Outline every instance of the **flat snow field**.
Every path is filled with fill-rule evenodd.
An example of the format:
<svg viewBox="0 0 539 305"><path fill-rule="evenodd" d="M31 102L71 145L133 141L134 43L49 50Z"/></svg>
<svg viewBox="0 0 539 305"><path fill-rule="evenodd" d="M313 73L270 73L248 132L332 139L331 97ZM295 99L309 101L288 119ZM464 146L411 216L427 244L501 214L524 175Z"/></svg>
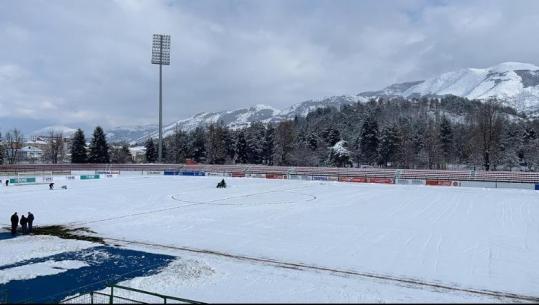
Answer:
<svg viewBox="0 0 539 305"><path fill-rule="evenodd" d="M88 181L67 181L68 189L50 191L46 185L0 187L0 224L7 227L11 213L32 211L36 217L35 225L61 224L87 227L114 244L129 248L177 256L178 260L156 275L129 280L126 284L156 292L209 302L255 301L260 302L474 302L508 301L502 298L431 286L435 284L462 289L485 290L539 297L539 192L523 190L391 185L242 178L226 178L227 189L215 189L220 177L140 176ZM0 265L16 260L7 248L14 241L0 240ZM23 239L27 243L59 242L54 239L31 236ZM204 253L189 251L194 249L209 250ZM260 261L271 258L274 262Z"/></svg>

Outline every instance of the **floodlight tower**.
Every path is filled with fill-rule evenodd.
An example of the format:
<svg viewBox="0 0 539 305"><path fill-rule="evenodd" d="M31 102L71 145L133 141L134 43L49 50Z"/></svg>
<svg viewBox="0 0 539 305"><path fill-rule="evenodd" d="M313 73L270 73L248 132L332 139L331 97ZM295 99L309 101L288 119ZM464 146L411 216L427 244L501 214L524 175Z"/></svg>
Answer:
<svg viewBox="0 0 539 305"><path fill-rule="evenodd" d="M162 65L170 65L170 35L156 34L153 35L152 56L152 64L159 64L159 133L158 156L158 162L161 163L162 161L162 102Z"/></svg>

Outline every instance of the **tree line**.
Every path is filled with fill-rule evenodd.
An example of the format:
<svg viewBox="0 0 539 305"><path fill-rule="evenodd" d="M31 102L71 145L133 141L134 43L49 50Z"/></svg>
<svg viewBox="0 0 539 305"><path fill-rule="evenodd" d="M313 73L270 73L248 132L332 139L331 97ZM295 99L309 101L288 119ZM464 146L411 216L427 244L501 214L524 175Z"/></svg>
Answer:
<svg viewBox="0 0 539 305"><path fill-rule="evenodd" d="M188 159L198 163L221 164L263 164L268 165L357 167L362 166L425 169L472 168L490 170L539 170L539 120L526 117L496 100L483 102L452 96L440 98L378 98L365 103L356 103L343 106L339 109L331 107L317 109L306 116L276 123L266 123L256 122L245 128L233 130L218 122L186 132L177 127L172 134L164 138L163 149L163 163L185 163ZM97 127L88 146L83 131L78 129L72 137L70 150L72 163L124 163L133 162L129 145L125 142L109 146L102 127ZM14 149L19 146L13 145L23 137L17 130L7 133L0 149L0 162L11 163ZM157 142L153 139L148 139L145 144L145 162L157 162ZM51 134L47 151L49 160L58 160L60 137Z"/></svg>
<svg viewBox="0 0 539 305"><path fill-rule="evenodd" d="M164 162L182 163L189 159L202 163L217 164L245 163L254 164L301 166L362 166L425 169L437 169L460 168L492 170L539 170L539 120L528 118L494 99L482 102L453 96L438 98L378 98L365 103L357 103L343 106L339 109L330 107L317 109L306 116L273 124L253 123L249 127L237 130L231 130L219 122L187 132L179 129L164 139ZM151 139L146 142L148 161L156 161L155 142Z"/></svg>

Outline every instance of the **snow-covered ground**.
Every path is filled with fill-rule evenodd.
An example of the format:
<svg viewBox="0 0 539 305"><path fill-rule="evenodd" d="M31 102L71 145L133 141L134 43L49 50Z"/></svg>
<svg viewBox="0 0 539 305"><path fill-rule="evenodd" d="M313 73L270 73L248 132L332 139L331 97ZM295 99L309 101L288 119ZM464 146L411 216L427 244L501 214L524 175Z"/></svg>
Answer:
<svg viewBox="0 0 539 305"><path fill-rule="evenodd" d="M49 191L47 185L0 187L0 215L4 215L1 223L7 227L11 213L32 211L36 217L35 225L60 224L88 227L114 244L129 248L177 256L177 260L158 274L126 281L128 285L166 294L210 302L256 301L353 302L486 302L499 300L483 295L433 288L432 284L468 289L500 291L533 296L539 296L539 203L539 192L523 190L362 184L331 182L227 178L228 189L215 189L220 177L155 176L120 178L91 181L69 181L68 190ZM68 247L86 247L84 242L27 236L23 238L0 240L0 266L15 260L9 249L16 240L31 245L35 237L36 249L56 249L39 244L74 243ZM29 252L36 256L48 256L37 250ZM361 276L361 274L394 279L390 280ZM272 259L274 263L266 263L259 259ZM206 253L189 252L207 249ZM428 284L414 284L410 281Z"/></svg>

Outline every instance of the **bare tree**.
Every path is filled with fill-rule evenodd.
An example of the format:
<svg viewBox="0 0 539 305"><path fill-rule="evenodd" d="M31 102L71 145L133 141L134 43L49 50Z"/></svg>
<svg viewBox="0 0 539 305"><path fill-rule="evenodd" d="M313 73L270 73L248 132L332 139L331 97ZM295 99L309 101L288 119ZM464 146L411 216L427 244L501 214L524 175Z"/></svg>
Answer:
<svg viewBox="0 0 539 305"><path fill-rule="evenodd" d="M500 102L496 100L492 99L479 105L473 116L474 136L474 141L481 157L484 169L488 171L495 168L497 160L496 160L503 127L504 118L500 111Z"/></svg>
<svg viewBox="0 0 539 305"><path fill-rule="evenodd" d="M20 151L23 145L23 136L21 131L17 129L12 130L7 132L5 138L6 143L7 159L9 164L16 164L20 159Z"/></svg>
<svg viewBox="0 0 539 305"><path fill-rule="evenodd" d="M53 164L57 164L59 160L63 160L64 154L64 143L63 132L59 131L51 130L47 138L47 145L45 151L45 159Z"/></svg>

